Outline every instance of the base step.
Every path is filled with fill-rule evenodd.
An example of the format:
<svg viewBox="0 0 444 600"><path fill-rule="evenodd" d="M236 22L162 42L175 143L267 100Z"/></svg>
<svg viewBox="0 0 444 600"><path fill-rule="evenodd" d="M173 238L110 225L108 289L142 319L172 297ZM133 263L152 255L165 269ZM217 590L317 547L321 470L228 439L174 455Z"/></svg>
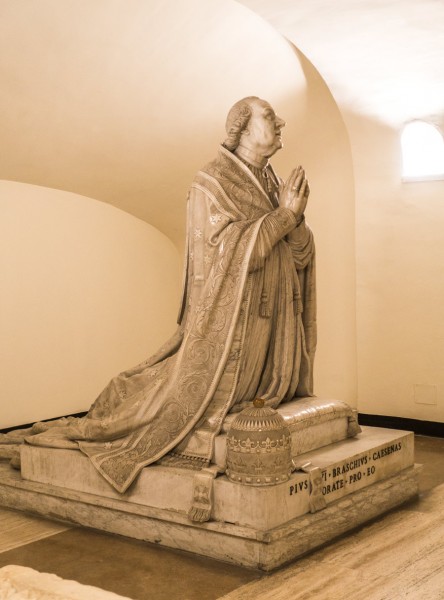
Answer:
<svg viewBox="0 0 444 600"><path fill-rule="evenodd" d="M214 480L214 510L211 521L202 524L190 522L187 515L191 500L194 471L157 466L144 469L136 484L124 495L117 494L100 476L80 452L25 446L23 456L23 477L6 464L0 465L0 505L41 515L46 517L192 552L236 564L268 571L280 566L371 519L403 503L418 493L418 474L421 468L413 463L413 433L375 428L364 428L363 434L302 455L322 471L322 489L327 507L313 514L309 512L309 480L306 473L295 472L288 482L269 487L254 487L232 483L223 475Z"/></svg>

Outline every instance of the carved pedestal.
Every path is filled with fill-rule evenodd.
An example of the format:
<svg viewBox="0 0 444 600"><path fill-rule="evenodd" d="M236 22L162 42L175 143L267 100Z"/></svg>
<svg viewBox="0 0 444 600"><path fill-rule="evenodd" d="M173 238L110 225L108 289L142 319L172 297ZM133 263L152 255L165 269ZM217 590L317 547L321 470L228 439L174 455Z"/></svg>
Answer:
<svg viewBox="0 0 444 600"><path fill-rule="evenodd" d="M255 487L232 482L224 475L215 478L213 489L214 496L211 520L201 524L191 522L187 515L192 499L194 471L161 466L147 467L133 486L122 496L107 484L96 472L86 457L74 450L59 450L27 446L23 447L23 477L6 464L0 466L0 505L28 511L49 517L188 551L226 561L268 571L274 569L374 517L404 502L418 492L417 476L419 468L413 464L413 433L376 428L364 428L361 435L300 455L301 463L309 462L320 469L322 479L321 486L326 508L310 514L310 473L294 472L288 481L273 486Z"/></svg>

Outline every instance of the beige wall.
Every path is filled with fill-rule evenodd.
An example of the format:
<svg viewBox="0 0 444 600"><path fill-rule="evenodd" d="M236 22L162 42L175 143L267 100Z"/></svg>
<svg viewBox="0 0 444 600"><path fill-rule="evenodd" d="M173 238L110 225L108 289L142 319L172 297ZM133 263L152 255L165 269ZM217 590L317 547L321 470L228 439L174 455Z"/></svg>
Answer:
<svg viewBox="0 0 444 600"><path fill-rule="evenodd" d="M390 415L434 421L444 421L444 321L442 313L444 298L444 238L443 233L444 211L444 182L401 183L400 130L349 114L346 119L351 136L355 167L357 206L357 282L359 411L364 413Z"/></svg>
<svg viewBox="0 0 444 600"><path fill-rule="evenodd" d="M111 376L144 360L174 331L180 284L180 257L172 243L152 226L107 204L66 192L14 182L0 181L1 292L0 296L1 388L0 428L86 410Z"/></svg>
<svg viewBox="0 0 444 600"><path fill-rule="evenodd" d="M307 211L307 218L315 234L317 253L318 327L318 348L315 364L315 393L320 396L338 398L356 405L357 391L355 277L355 233L354 184L350 145L346 128L338 108L325 83L311 63L299 51L298 53L307 83L307 92L305 109L297 123L297 130L293 144L296 150L295 159L289 152L286 157L287 162L300 160L305 167L310 180L311 194Z"/></svg>
<svg viewBox="0 0 444 600"><path fill-rule="evenodd" d="M4 0L0 22L0 66L4 93L0 95L0 139L7 150L0 161L0 179L21 181L65 190L108 202L152 224L179 245L183 243L185 194L195 171L213 157L216 147L224 138L224 119L231 105L241 97L254 94L267 98L287 114L289 122L294 123L294 113L305 108L305 82L298 61L279 34L259 17L233 0L115 0L111 2L92 0L65 1L49 0Z"/></svg>

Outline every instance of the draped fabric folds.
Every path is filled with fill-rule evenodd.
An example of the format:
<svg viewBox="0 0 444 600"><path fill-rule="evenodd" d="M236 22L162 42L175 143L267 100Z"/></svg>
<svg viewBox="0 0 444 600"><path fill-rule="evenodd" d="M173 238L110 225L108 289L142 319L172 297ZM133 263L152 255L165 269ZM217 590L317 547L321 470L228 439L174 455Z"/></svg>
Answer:
<svg viewBox="0 0 444 600"><path fill-rule="evenodd" d="M120 492L124 492L144 467L167 455L207 466L211 460L214 438L220 431L224 417L230 411L240 410L257 395L263 397L268 405L277 406L280 402L312 394L312 367L316 341L314 262L313 236L304 221L297 223L293 211L278 206L279 181L272 172L275 189L270 192L265 191L248 167L229 151L221 147L219 157L197 174L189 195L184 291L178 329L171 339L151 358L112 379L83 418L55 422L45 431L45 425L36 425L25 442L37 445L78 448L87 455L101 475Z"/></svg>

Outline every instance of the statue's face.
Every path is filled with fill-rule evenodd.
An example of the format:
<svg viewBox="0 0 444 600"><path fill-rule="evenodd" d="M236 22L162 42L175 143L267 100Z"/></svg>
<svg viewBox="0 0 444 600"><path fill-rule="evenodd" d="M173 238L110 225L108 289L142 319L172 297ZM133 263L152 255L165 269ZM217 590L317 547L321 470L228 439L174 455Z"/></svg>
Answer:
<svg viewBox="0 0 444 600"><path fill-rule="evenodd" d="M250 101L252 113L246 129L242 135L240 143L264 157L269 157L282 147L281 129L285 126L285 121L278 117L269 103L260 99Z"/></svg>

